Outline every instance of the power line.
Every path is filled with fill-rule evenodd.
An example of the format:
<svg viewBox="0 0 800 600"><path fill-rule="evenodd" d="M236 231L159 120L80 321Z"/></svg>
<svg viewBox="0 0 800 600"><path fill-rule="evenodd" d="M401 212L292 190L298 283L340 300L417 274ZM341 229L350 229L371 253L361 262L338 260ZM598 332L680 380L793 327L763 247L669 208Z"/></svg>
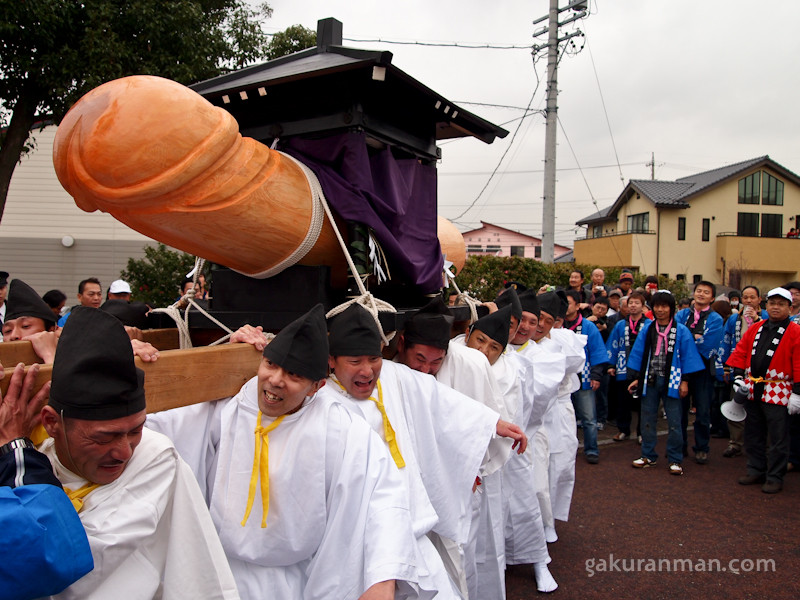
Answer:
<svg viewBox="0 0 800 600"><path fill-rule="evenodd" d="M558 168L557 172L598 169L615 168L619 166L619 162L618 164L598 165L583 167L570 167ZM438 176L453 176L488 175L492 172L485 171L455 172L445 172L439 171ZM504 171L503 175L531 174L544 172L544 169L532 169L530 170L522 170ZM628 166L640 165L640 162L632 162L628 163L622 163L623 165Z"/></svg>
<svg viewBox="0 0 800 600"><path fill-rule="evenodd" d="M579 169L592 201L592 203L599 212L600 210L597 200L594 197L584 173L580 166L578 159L570 140L560 119L557 116L557 120L565 139ZM621 265L623 262L621 256L612 237L610 241L613 248Z"/></svg>
<svg viewBox="0 0 800 600"><path fill-rule="evenodd" d="M490 175L485 184L476 197L464 211L454 218L458 219L464 216L468 211L472 209L488 187L495 175L498 171L505 157L513 145L513 143L521 127L523 120L520 120L510 140L492 173ZM539 87L539 82L537 77L537 84L532 94L526 110L526 115L530 108Z"/></svg>
<svg viewBox="0 0 800 600"><path fill-rule="evenodd" d="M410 45L434 47L445 47L470 49L522 50L532 50L532 44L522 45L510 44L504 45L455 42L433 42L411 41L388 40L380 38L366 39L343 37L342 39L347 41L363 43L378 43L402 45Z"/></svg>
<svg viewBox="0 0 800 600"><path fill-rule="evenodd" d="M595 64L594 61L592 52L587 37L586 46L589 53L590 59L597 84L602 106L604 113L612 145L617 163L619 166L619 159L607 111ZM624 185L624 177L620 165L619 170L620 178Z"/></svg>

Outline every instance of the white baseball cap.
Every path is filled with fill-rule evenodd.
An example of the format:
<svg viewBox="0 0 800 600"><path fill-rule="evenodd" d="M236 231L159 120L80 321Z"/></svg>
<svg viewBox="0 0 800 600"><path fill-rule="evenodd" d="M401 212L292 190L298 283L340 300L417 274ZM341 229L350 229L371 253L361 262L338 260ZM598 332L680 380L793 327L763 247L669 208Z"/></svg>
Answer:
<svg viewBox="0 0 800 600"><path fill-rule="evenodd" d="M111 283L108 291L113 294L128 293L132 293L130 286L128 283L122 280L116 280Z"/></svg>
<svg viewBox="0 0 800 600"><path fill-rule="evenodd" d="M777 287L769 291L767 295L768 299L776 295L786 299L791 303L792 301L792 296L789 290L781 287Z"/></svg>

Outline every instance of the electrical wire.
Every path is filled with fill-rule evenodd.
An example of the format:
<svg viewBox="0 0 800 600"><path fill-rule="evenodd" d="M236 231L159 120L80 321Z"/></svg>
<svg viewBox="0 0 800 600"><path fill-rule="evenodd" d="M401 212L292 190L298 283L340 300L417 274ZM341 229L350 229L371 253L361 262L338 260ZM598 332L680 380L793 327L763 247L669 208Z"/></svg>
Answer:
<svg viewBox="0 0 800 600"><path fill-rule="evenodd" d="M366 39L343 37L342 40L360 43L379 43L401 45L411 45L433 47L443 47L469 49L485 49L508 50L531 50L532 44L523 45L511 44L501 45L489 44L450 42L432 42L410 41L388 40L380 38Z"/></svg>
<svg viewBox="0 0 800 600"><path fill-rule="evenodd" d="M599 206L592 192L587 179L581 167L577 156L567 134L562 122L557 115L557 120L566 141L580 172L587 189L591 198L592 203L599 213L600 209ZM609 238L612 246L621 265L623 263L622 258L616 245L613 238Z"/></svg>
<svg viewBox="0 0 800 600"><path fill-rule="evenodd" d="M619 159L611 126L602 91L600 84L599 78L593 57L592 51L587 39L585 43L588 50L600 97L602 106L606 121L616 161L618 165L619 165ZM619 166L619 174L623 185L625 180L622 171L621 166Z"/></svg>

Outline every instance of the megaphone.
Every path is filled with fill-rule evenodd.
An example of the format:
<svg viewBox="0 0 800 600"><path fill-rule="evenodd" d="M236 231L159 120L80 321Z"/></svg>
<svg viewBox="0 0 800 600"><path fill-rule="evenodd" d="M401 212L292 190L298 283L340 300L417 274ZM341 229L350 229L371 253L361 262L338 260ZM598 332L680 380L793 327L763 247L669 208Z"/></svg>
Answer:
<svg viewBox="0 0 800 600"><path fill-rule="evenodd" d="M744 406L733 400L729 400L721 404L720 409L723 416L730 421L739 422L744 421L746 417L746 412Z"/></svg>
<svg viewBox="0 0 800 600"><path fill-rule="evenodd" d="M748 388L742 377L737 377L734 382L733 387L733 399L725 402L720 407L721 413L727 419L731 421L738 422L745 420L746 416L746 411L743 404L747 401L749 393Z"/></svg>

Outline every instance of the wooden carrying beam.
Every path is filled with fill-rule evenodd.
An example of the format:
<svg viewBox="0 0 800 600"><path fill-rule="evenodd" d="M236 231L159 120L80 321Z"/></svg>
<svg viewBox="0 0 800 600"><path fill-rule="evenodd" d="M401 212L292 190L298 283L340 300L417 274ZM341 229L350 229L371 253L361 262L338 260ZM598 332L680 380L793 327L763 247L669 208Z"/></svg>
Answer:
<svg viewBox="0 0 800 600"><path fill-rule="evenodd" d="M148 413L234 396L246 381L255 375L263 355L249 344L227 344L213 347L201 347L184 350L168 350L160 353L159 359L153 363L145 363L136 357L136 365L145 372L145 388ZM36 391L51 378L52 364L41 365L35 387ZM5 396L13 371L13 365L23 361L17 360L4 370L4 376L0 384L0 390ZM30 342L13 342L8 344L27 343L30 347Z"/></svg>
<svg viewBox="0 0 800 600"><path fill-rule="evenodd" d="M0 363L6 370L10 368L13 369L19 362L29 365L36 363L42 363L42 359L35 354L33 347L30 341L14 341L0 343Z"/></svg>
<svg viewBox="0 0 800 600"><path fill-rule="evenodd" d="M0 342L0 363L5 368L12 368L21 362L27 365L42 363L42 359L35 354L31 342L27 341ZM165 329L142 330L142 341L148 342L160 351L179 349L179 336L177 328L163 328Z"/></svg>

